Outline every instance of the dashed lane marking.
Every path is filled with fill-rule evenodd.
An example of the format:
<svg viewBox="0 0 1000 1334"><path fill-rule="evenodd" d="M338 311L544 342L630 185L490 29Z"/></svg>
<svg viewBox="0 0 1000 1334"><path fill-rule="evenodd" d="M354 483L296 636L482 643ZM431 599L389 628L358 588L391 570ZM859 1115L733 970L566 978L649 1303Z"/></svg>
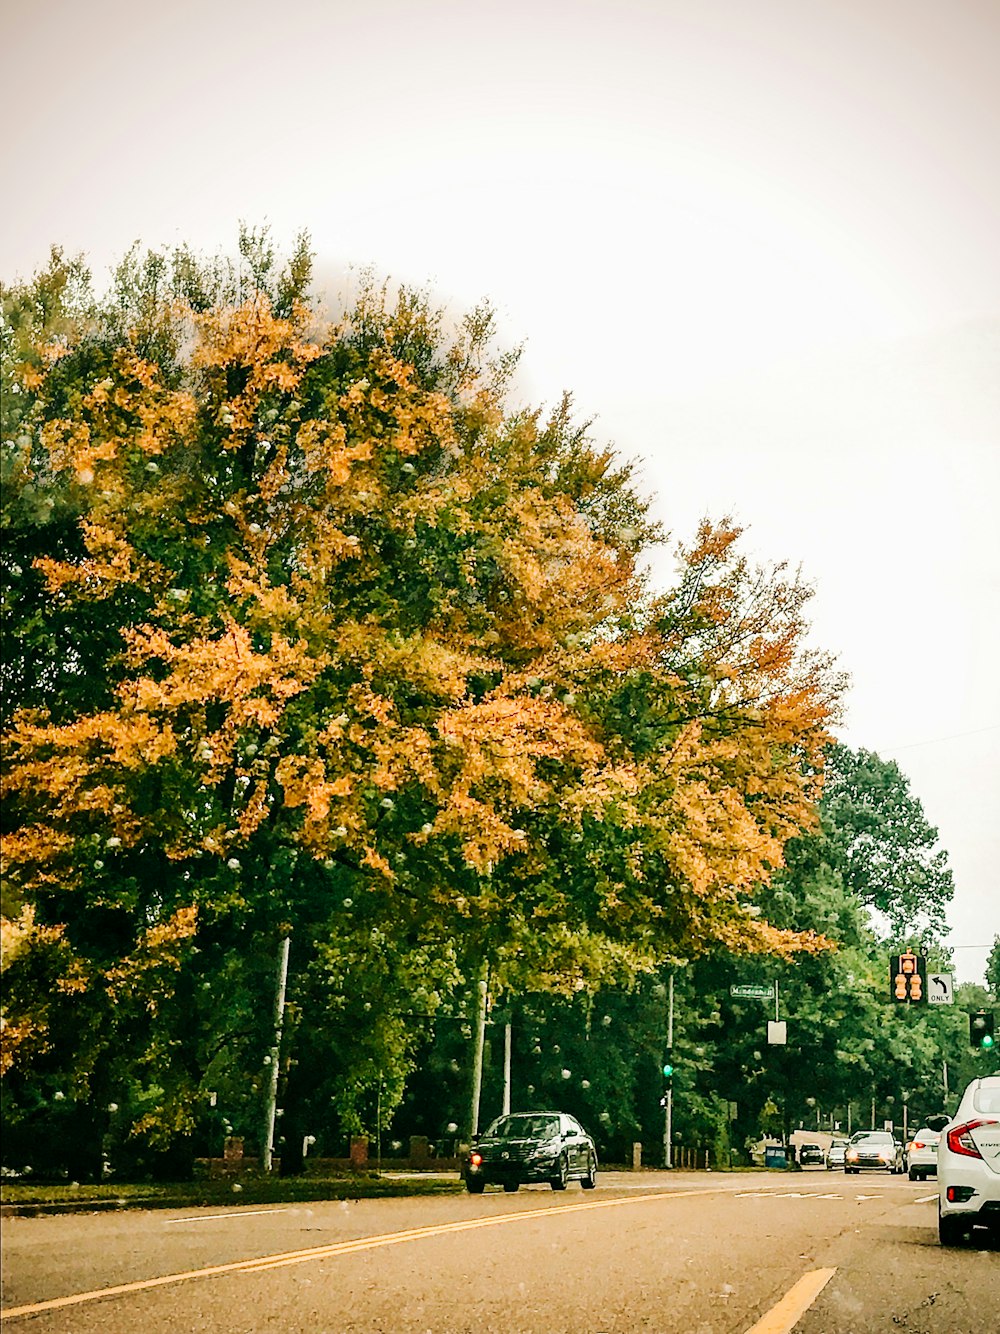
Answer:
<svg viewBox="0 0 1000 1334"><path fill-rule="evenodd" d="M799 1279L785 1295L748 1330L745 1334L788 1334L813 1303L836 1272L835 1267L808 1272Z"/></svg>

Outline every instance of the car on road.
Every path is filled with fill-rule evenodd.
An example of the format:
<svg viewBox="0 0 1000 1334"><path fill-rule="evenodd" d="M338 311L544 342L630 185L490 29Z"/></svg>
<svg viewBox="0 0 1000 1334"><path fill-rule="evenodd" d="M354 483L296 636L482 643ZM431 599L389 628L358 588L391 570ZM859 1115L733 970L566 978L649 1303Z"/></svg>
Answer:
<svg viewBox="0 0 1000 1334"><path fill-rule="evenodd" d="M579 1180L584 1190L596 1187L598 1159L594 1141L574 1117L562 1112L539 1111L503 1115L495 1120L482 1136L476 1138L463 1167L464 1182L469 1193L481 1194L487 1184L499 1184L508 1192L516 1192L521 1184L546 1181L555 1190L564 1190L570 1180Z"/></svg>
<svg viewBox="0 0 1000 1334"><path fill-rule="evenodd" d="M941 1134L927 1127L919 1128L907 1146L906 1161L909 1181L924 1179L937 1171L937 1149Z"/></svg>
<svg viewBox="0 0 1000 1334"><path fill-rule="evenodd" d="M801 1143L798 1150L798 1162L800 1166L813 1165L824 1166L825 1156L822 1146L817 1143Z"/></svg>
<svg viewBox="0 0 1000 1334"><path fill-rule="evenodd" d="M829 1146L826 1157L826 1166L828 1170L836 1168L843 1168L848 1141L846 1138L834 1138Z"/></svg>
<svg viewBox="0 0 1000 1334"><path fill-rule="evenodd" d="M937 1151L939 1241L946 1246L956 1245L968 1238L976 1225L987 1226L1000 1233L1000 1078L1000 1073L976 1079L966 1088L954 1117L943 1127Z"/></svg>
<svg viewBox="0 0 1000 1334"><path fill-rule="evenodd" d="M845 1153L844 1170L846 1174L855 1174L863 1170L879 1170L900 1175L904 1170L902 1144L888 1131L859 1131L852 1136Z"/></svg>

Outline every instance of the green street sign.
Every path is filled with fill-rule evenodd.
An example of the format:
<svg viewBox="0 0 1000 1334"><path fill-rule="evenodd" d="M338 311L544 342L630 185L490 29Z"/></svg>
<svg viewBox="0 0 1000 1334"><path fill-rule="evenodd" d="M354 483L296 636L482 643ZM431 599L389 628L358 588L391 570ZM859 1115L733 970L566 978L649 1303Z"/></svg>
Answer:
<svg viewBox="0 0 1000 1334"><path fill-rule="evenodd" d="M773 984L739 984L730 986L730 993L731 997L772 1000L774 996L774 988Z"/></svg>

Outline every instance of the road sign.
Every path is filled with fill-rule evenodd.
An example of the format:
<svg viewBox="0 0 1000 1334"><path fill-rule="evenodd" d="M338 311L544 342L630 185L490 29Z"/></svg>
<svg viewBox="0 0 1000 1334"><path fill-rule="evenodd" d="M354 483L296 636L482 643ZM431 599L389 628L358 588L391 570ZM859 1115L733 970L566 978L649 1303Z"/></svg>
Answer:
<svg viewBox="0 0 1000 1334"><path fill-rule="evenodd" d="M769 1021L767 1026L768 1032L767 1040L769 1045L787 1045L787 1026L785 1021Z"/></svg>
<svg viewBox="0 0 1000 1334"><path fill-rule="evenodd" d="M929 973L928 978L928 992L927 999L930 1004L954 1004L953 976L949 973Z"/></svg>
<svg viewBox="0 0 1000 1334"><path fill-rule="evenodd" d="M731 985L730 990L731 997L748 998L770 1000L774 999L774 988L773 984L743 984Z"/></svg>

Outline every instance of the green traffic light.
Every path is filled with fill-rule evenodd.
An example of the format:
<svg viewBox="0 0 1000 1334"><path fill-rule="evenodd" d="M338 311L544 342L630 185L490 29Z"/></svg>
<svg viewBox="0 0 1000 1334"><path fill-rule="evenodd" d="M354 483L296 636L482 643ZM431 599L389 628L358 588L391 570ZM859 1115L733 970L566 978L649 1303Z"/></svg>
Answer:
<svg viewBox="0 0 1000 1334"><path fill-rule="evenodd" d="M981 1047L985 1050L989 1050L993 1048L994 1044L994 1038L991 1034L987 1033L983 1035L981 1042Z"/></svg>
<svg viewBox="0 0 1000 1334"><path fill-rule="evenodd" d="M674 1072L674 1067L670 1063L665 1063L662 1068L663 1074L665 1078L670 1078Z"/></svg>

